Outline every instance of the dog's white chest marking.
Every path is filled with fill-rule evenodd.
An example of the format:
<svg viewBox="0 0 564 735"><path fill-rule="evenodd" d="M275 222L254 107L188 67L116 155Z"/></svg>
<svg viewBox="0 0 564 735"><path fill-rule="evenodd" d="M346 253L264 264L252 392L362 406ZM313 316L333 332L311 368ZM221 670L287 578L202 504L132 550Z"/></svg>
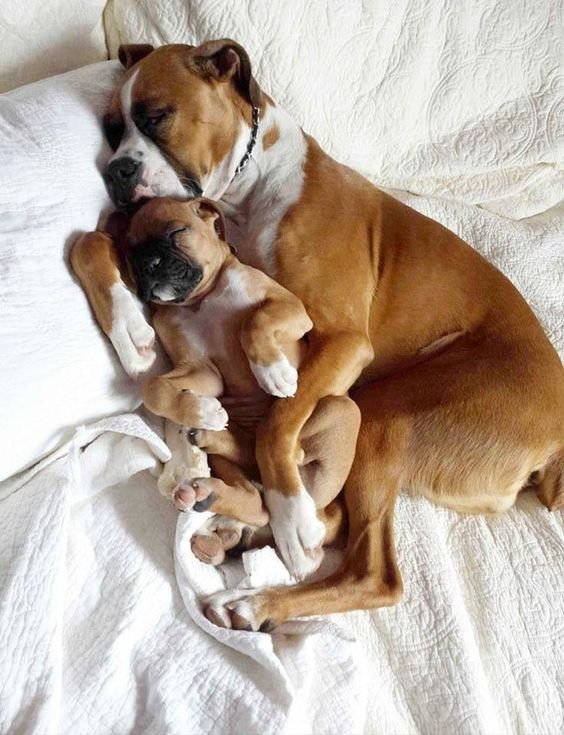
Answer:
<svg viewBox="0 0 564 735"><path fill-rule="evenodd" d="M307 152L307 142L301 129L282 108L269 105L260 123L258 140L248 165L245 170L230 183L221 200L230 221L229 240L237 247L239 256L244 263L256 267L272 276L276 277L275 244L280 223L286 212L301 198L304 182L304 168ZM279 138L274 144L265 148L263 142L264 135L274 127L279 131Z"/></svg>
<svg viewBox="0 0 564 735"><path fill-rule="evenodd" d="M205 297L194 310L189 308L179 309L180 325L192 348L202 355L214 360L221 359L233 359L236 352L243 352L239 342L240 326L242 320L258 300L248 290L246 284L237 272L229 268L212 293Z"/></svg>

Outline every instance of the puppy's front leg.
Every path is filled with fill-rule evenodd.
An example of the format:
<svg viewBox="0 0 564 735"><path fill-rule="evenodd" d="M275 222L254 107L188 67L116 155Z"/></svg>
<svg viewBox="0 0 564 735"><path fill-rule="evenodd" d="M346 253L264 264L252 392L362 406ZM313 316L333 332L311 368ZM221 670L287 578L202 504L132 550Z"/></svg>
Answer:
<svg viewBox="0 0 564 735"><path fill-rule="evenodd" d="M268 394L278 397L289 397L296 394L298 379L297 369L288 358L289 354L297 364L299 357L299 340L314 326L300 300L286 291L282 297L275 295L265 300L261 306L252 313L243 326L241 334L241 344L247 356L252 371L261 388Z"/></svg>
<svg viewBox="0 0 564 735"><path fill-rule="evenodd" d="M183 426L196 429L207 429L217 431L224 429L228 419L227 414L217 399L223 392L223 383L220 373L210 361L206 361L202 355L193 349L179 323L177 309L173 307L158 307L154 313L153 320L161 342L175 369L164 375L148 378L142 386L142 398L147 408L154 413Z"/></svg>
<svg viewBox="0 0 564 735"><path fill-rule="evenodd" d="M190 368L185 367L177 368L163 376L147 378L142 387L142 396L145 406L154 413L185 427L218 431L225 429L228 421L227 413L217 398L224 391L220 375L207 365L198 365Z"/></svg>
<svg viewBox="0 0 564 735"><path fill-rule="evenodd" d="M87 296L99 324L112 343L126 372L134 378L148 370L154 362L156 356L153 347L155 334L152 328L146 321L136 299L123 281L119 266L119 258L116 246L112 238L104 232L96 231L82 235L74 244L70 254L71 265Z"/></svg>

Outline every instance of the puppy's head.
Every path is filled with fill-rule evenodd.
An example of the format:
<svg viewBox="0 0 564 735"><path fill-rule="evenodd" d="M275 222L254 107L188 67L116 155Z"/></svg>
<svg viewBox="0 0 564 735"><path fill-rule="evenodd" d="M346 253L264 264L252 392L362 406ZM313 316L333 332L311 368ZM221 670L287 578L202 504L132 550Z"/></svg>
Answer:
<svg viewBox="0 0 564 735"><path fill-rule="evenodd" d="M223 216L217 204L209 200L201 198L185 201L168 198L157 198L149 201L141 207L131 220L128 236L129 245L127 259L131 275L137 285L139 297L146 302L150 301L162 304L187 304L196 300L212 288L221 267L230 251L225 241L225 226Z"/></svg>

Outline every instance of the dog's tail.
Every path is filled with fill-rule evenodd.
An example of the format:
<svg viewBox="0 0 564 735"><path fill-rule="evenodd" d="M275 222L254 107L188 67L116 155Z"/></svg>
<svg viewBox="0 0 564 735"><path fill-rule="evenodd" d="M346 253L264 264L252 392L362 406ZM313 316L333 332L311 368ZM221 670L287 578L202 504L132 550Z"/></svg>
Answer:
<svg viewBox="0 0 564 735"><path fill-rule="evenodd" d="M541 472L536 482L538 496L541 501L549 510L554 511L560 509L564 509L564 446L561 450L551 457L545 468Z"/></svg>

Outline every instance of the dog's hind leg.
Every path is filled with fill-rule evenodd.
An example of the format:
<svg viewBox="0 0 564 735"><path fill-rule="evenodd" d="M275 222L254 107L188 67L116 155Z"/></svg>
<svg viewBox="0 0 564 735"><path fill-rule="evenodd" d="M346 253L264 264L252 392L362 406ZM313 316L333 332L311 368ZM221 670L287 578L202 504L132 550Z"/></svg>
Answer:
<svg viewBox="0 0 564 735"><path fill-rule="evenodd" d="M353 466L345 486L345 497L349 520L349 536L346 552L341 568L329 577L318 582L255 591L243 590L231 590L212 596L205 604L205 613L212 622L225 627L242 627L256 630L280 623L289 618L394 605L401 598L403 587L397 564L393 530L393 516L396 497L400 487L402 459L406 444L406 433L401 421L383 425L370 407L372 390L365 390L366 400L359 403L362 414L362 419Z"/></svg>
<svg viewBox="0 0 564 735"><path fill-rule="evenodd" d="M549 457L550 447L557 446L558 414L553 411L551 422L538 423L544 409L543 400L523 380L518 370L510 373L503 355L491 357L479 342L451 346L449 350L411 368L368 384L353 393L362 417L354 462L344 490L349 520L349 538L341 568L325 580L284 588L268 588L251 592L240 589L220 593L204 602L207 617L221 626L258 629L283 622L289 618L383 607L396 603L402 595L402 582L397 563L393 527L394 504L400 487L406 487L443 504L474 512L508 507L532 470ZM558 494L552 493L548 499L554 503Z"/></svg>
<svg viewBox="0 0 564 735"><path fill-rule="evenodd" d="M542 475L537 485L537 490L538 496L541 501L548 509L552 511L564 509L564 448L561 452L551 459L546 468L542 471Z"/></svg>

